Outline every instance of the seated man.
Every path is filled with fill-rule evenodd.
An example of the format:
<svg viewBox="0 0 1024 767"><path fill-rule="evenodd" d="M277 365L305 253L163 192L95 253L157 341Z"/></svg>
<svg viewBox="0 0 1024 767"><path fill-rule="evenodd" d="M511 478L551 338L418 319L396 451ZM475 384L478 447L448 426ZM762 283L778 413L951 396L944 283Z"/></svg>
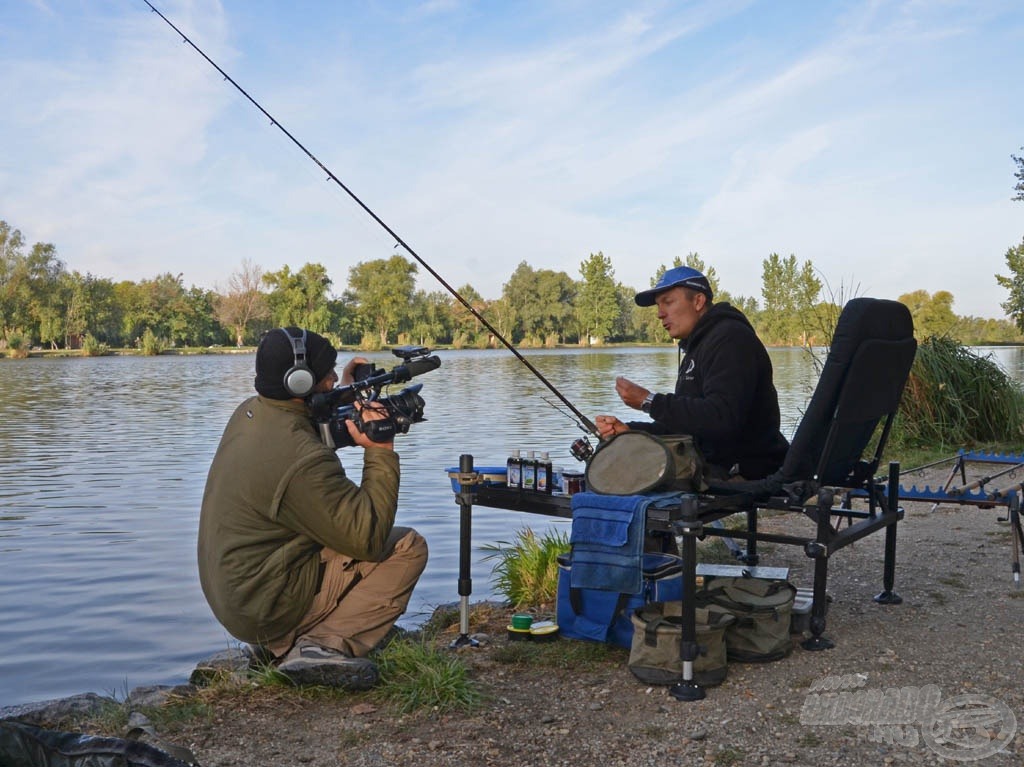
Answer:
<svg viewBox="0 0 1024 767"><path fill-rule="evenodd" d="M632 428L658 434L691 434L706 461L709 479L760 479L779 469L789 445L780 431L780 412L769 355L744 314L727 303L712 303L712 291L705 275L685 265L666 271L653 288L638 293L634 300L639 307L657 305L659 319L684 352L673 394L655 393L623 377L616 378L616 391L626 405L649 414L654 421L624 423L614 416L601 415L595 421L602 439Z"/></svg>
<svg viewBox="0 0 1024 767"><path fill-rule="evenodd" d="M279 670L298 684L321 684L365 690L377 681L377 667L366 656L385 637L405 608L427 560L426 542L414 529L394 527L399 487L399 459L391 443L374 443L349 420L344 422L355 444L365 449L360 485L348 478L336 452L321 442L305 402L311 394L330 390L339 379L335 373L336 349L319 334L296 328L278 328L266 334L257 349L255 387L258 395L245 400L230 418L211 466L203 498L198 537L199 576L204 593L217 619L235 638L258 646L280 660ZM362 410L363 420L383 419L384 413L369 407ZM350 383L358 357L345 368L342 383Z"/></svg>

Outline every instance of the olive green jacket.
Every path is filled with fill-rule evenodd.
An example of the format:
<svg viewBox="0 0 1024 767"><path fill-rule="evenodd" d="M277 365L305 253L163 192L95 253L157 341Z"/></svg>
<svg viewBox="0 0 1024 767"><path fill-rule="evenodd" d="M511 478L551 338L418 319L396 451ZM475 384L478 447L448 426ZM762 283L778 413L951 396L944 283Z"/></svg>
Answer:
<svg viewBox="0 0 1024 767"><path fill-rule="evenodd" d="M361 561L379 557L394 523L399 489L399 457L390 448L366 448L360 486L347 477L336 452L321 443L303 402L281 401L255 396L242 403L229 420L210 469L203 498L198 537L198 561L201 586L214 615L232 635L243 642L258 643L276 639L296 627L309 608L318 587L319 553L324 546Z"/></svg>

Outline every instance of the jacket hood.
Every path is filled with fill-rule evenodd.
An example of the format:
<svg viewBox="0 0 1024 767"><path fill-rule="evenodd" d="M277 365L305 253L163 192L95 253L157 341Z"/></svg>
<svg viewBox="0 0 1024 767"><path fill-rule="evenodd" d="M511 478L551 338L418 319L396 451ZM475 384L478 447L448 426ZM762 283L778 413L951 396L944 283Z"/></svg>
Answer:
<svg viewBox="0 0 1024 767"><path fill-rule="evenodd" d="M719 323L732 321L741 323L753 331L753 327L745 315L739 310L727 302L719 302L713 304L697 323L688 339L681 339L678 344L684 352L696 345L705 334L713 327Z"/></svg>

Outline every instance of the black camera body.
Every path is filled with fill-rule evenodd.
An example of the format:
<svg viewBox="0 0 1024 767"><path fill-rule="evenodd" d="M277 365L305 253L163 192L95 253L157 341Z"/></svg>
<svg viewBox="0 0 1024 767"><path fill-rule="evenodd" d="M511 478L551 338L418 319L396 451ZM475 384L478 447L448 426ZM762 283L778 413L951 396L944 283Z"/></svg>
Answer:
<svg viewBox="0 0 1024 767"><path fill-rule="evenodd" d="M416 376L437 368L441 363L438 357L430 354L430 349L419 346L405 346L392 348L392 353L404 361L390 371L378 369L371 364L360 365L355 370L353 383L337 387L328 392L315 394L307 399L314 423L324 444L334 449L355 445L345 422L352 421L361 432L368 435L371 440L383 443L393 441L395 435L407 433L412 424L424 421L425 402L419 394L423 384L415 384L389 396L381 396L382 389L386 386L405 382ZM372 403L382 406L387 416L382 419L366 420L361 417L360 409Z"/></svg>

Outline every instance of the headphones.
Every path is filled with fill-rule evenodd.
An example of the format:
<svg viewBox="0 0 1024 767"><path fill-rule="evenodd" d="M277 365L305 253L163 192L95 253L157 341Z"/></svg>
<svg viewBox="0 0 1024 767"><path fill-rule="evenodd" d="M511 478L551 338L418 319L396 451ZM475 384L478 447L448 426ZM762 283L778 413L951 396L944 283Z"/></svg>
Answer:
<svg viewBox="0 0 1024 767"><path fill-rule="evenodd" d="M306 350L305 345L307 334L304 328L300 337L295 337L286 329L282 327L281 332L285 333L293 347L294 362L291 368L284 373L283 380L283 385L290 397L305 398L312 392L317 382L315 374L306 363Z"/></svg>

